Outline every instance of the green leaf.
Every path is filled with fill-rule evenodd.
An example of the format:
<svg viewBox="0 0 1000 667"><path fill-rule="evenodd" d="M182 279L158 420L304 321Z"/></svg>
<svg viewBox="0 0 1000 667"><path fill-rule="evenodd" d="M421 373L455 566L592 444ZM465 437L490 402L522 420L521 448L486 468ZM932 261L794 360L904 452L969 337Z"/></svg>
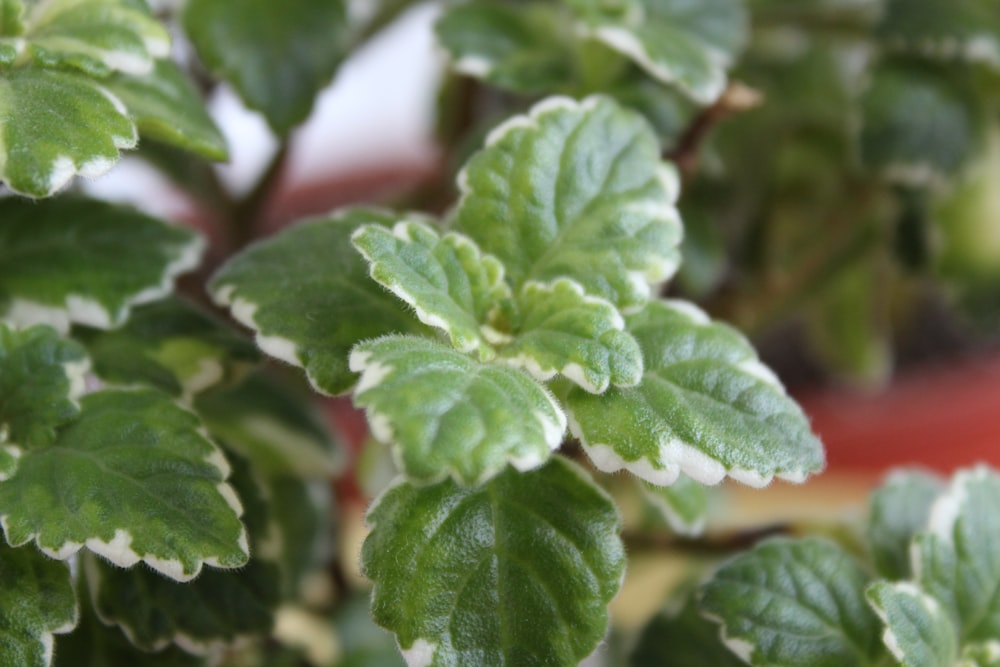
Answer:
<svg viewBox="0 0 1000 667"><path fill-rule="evenodd" d="M0 607L4 610L0 624L0 664L21 667L49 667L53 656L53 635L69 632L77 623L77 605L69 570L65 564L51 560L31 548L15 549L0 543Z"/></svg>
<svg viewBox="0 0 1000 667"><path fill-rule="evenodd" d="M740 0L630 0L608 3L601 0L569 0L578 12L591 36L630 58L652 76L665 83L674 85L700 104L711 104L722 94L726 85L726 69L731 66L742 47L749 29L747 12Z"/></svg>
<svg viewBox="0 0 1000 667"><path fill-rule="evenodd" d="M247 561L247 535L239 520L242 509L233 489L224 481L230 469L220 451L201 434L198 417L175 405L168 397L153 390L105 390L84 396L80 417L62 430L53 446L29 450L21 457L16 474L0 484L0 521L9 544L17 547L33 540L43 552L65 560L84 546L124 568L143 561L157 571L183 582L198 575L203 563L222 568L242 567Z"/></svg>
<svg viewBox="0 0 1000 667"><path fill-rule="evenodd" d="M461 198L455 218L459 229L503 262L512 285L518 289L527 281L548 282L564 276L576 280L591 294L605 298L621 308L637 309L649 298L653 287L670 277L678 267L682 229L674 203L680 187L675 169L659 161L659 141L644 119L605 98L593 97L579 103L565 98L550 98L535 106L527 116L517 116L492 131L483 150L474 156L459 175Z"/></svg>
<svg viewBox="0 0 1000 667"><path fill-rule="evenodd" d="M269 528L269 509L253 476L248 462L238 457L229 457L234 469L230 481L245 506L250 549L256 556L240 570L205 570L194 581L182 583L168 579L145 568L121 569L94 557L87 558L84 563L94 607L103 622L119 626L134 645L145 650L161 650L171 643L197 654L210 654L249 636L268 634L274 623L274 611L280 599L280 575L276 563L264 559L258 552Z"/></svg>
<svg viewBox="0 0 1000 667"><path fill-rule="evenodd" d="M866 594L870 603L885 625L883 641L896 660L906 667L950 667L954 665L957 652L955 629L939 603L910 582L891 583L878 582L869 587Z"/></svg>
<svg viewBox="0 0 1000 667"><path fill-rule="evenodd" d="M78 399L84 392L84 374L89 366L86 354L78 344L60 338L54 330L45 326L37 326L22 330L12 329L0 322L0 445L7 455L16 458L20 456L22 447L50 444L55 438L57 429L79 413ZM6 466L0 465L0 482L14 471L4 473Z"/></svg>
<svg viewBox="0 0 1000 667"><path fill-rule="evenodd" d="M364 595L347 600L340 608L335 619L335 624L342 649L340 660L336 663L336 667L401 667L405 665L392 635L376 625L371 618L368 596Z"/></svg>
<svg viewBox="0 0 1000 667"><path fill-rule="evenodd" d="M566 424L565 416L553 397L541 385L519 370L479 362L436 341L415 337L391 336L358 344L350 354L351 369L363 374L355 392L355 404L366 409L373 435L382 442L395 444L400 467L412 479L429 483L450 475L462 484L480 484L503 470L508 462L521 471L538 468L561 443Z"/></svg>
<svg viewBox="0 0 1000 667"><path fill-rule="evenodd" d="M886 483L873 493L870 500L867 536L876 568L881 576L893 580L906 579L912 576L910 561L910 545L913 537L926 528L932 504L942 489L942 482L937 476L917 470L896 472L890 476Z"/></svg>
<svg viewBox="0 0 1000 667"><path fill-rule="evenodd" d="M781 665L785 667L831 667L872 665L879 654L878 621L866 604L863 592L868 578L861 566L838 545L820 538L793 539L779 538L765 542L725 564L702 589L701 610L723 624L722 639L730 650L752 665Z"/></svg>
<svg viewBox="0 0 1000 667"><path fill-rule="evenodd" d="M338 214L334 217L299 224L249 248L225 264L210 282L210 290L217 304L230 307L234 318L257 332L257 344L267 354L305 369L314 388L329 395L347 391L357 379L346 364L349 351L358 341L391 333L419 332L424 330L394 297L369 278L369 266L350 243L351 234L362 224L393 225L398 218L391 213L367 209L353 209Z"/></svg>
<svg viewBox="0 0 1000 667"><path fill-rule="evenodd" d="M653 617L643 630L628 663L632 667L739 667L745 664L720 642L716 625L699 614L694 598L689 598L679 611L664 611Z"/></svg>
<svg viewBox="0 0 1000 667"><path fill-rule="evenodd" d="M20 68L0 71L0 178L12 191L31 197L46 197L65 186L76 173L91 179L104 174L119 160L119 149L135 147L137 140L136 130L122 103L86 77L71 72L49 71L32 68Z"/></svg>
<svg viewBox="0 0 1000 667"><path fill-rule="evenodd" d="M141 75L116 75L103 82L106 88L123 102L141 134L146 137L192 151L210 160L223 161L228 159L229 153L225 139L205 109L201 97L179 67L169 60L158 60L151 72Z"/></svg>
<svg viewBox="0 0 1000 667"><path fill-rule="evenodd" d="M329 479L307 480L291 476L267 477L265 482L272 520L271 531L280 536L276 555L282 576L282 590L285 598L297 602L308 596L314 579L306 576L328 567L333 557L333 537L334 521L330 519L337 516L330 488ZM273 547L269 544L264 544L261 551L267 551Z"/></svg>
<svg viewBox="0 0 1000 667"><path fill-rule="evenodd" d="M502 300L510 298L510 288L504 281L504 267L495 257L483 255L473 242L460 234L450 233L441 238L430 226L418 222L401 221L390 230L377 225L365 225L352 234L352 242L370 264L372 278L413 308L422 323L444 330L456 348L464 352L478 351L482 360L490 359L495 354L487 341L489 321Z"/></svg>
<svg viewBox="0 0 1000 667"><path fill-rule="evenodd" d="M776 477L799 483L824 467L822 444L811 432L808 420L770 371L758 359L750 343L730 326L712 322L704 312L683 301L651 302L644 310L627 318L627 329L638 341L645 358L645 374L639 386L627 389L612 388L598 397L574 387L566 399L571 429L598 468L609 473L623 468L656 485L672 485L681 472L704 484L716 484L727 475L750 486L763 487Z"/></svg>
<svg viewBox="0 0 1000 667"><path fill-rule="evenodd" d="M957 59L986 64L1000 70L1000 7L989 0L887 0L877 30L878 37L890 48L906 50L936 59L949 60Z"/></svg>
<svg viewBox="0 0 1000 667"><path fill-rule="evenodd" d="M619 588L626 558L618 535L621 525L612 501L575 465L557 457L541 469L527 473L508 470L479 488L463 488L449 481L425 488L402 483L387 490L369 510L367 521L373 528L362 549L362 570L374 583L372 612L376 622L395 633L409 665L574 665L591 653L604 636L607 624L607 605Z"/></svg>
<svg viewBox="0 0 1000 667"><path fill-rule="evenodd" d="M0 0L0 37L13 37L23 33L25 28L23 21L24 8L21 0Z"/></svg>
<svg viewBox="0 0 1000 667"><path fill-rule="evenodd" d="M589 393L602 393L612 384L616 386L633 386L641 380L643 368L642 352L634 338L624 330L626 324L614 305L604 299L586 294L582 286L570 279L560 279L548 284L530 282L525 284L518 296L519 316L514 327L516 333L502 351L502 360L525 369L537 379L545 381L560 373Z"/></svg>
<svg viewBox="0 0 1000 667"><path fill-rule="evenodd" d="M125 326L108 331L79 328L74 335L86 344L92 358L96 374L106 381L124 384L137 383L155 387L176 395L190 396L228 379L239 376L259 360L259 354L253 344L230 326L187 301L173 297L135 308Z"/></svg>
<svg viewBox="0 0 1000 667"><path fill-rule="evenodd" d="M884 64L874 69L870 83L861 100L862 119L860 136L861 158L866 166L881 173L891 180L907 184L924 185L954 175L979 145L979 112L975 105L978 95L965 84L961 76L943 69L935 69L923 64Z"/></svg>
<svg viewBox="0 0 1000 667"><path fill-rule="evenodd" d="M696 536L703 532L709 509L709 496L707 488L682 473L671 486L655 486L643 480L637 480L639 488L646 499L658 512L674 532L686 536Z"/></svg>
<svg viewBox="0 0 1000 667"><path fill-rule="evenodd" d="M159 299L171 293L176 276L197 266L204 246L203 239L190 230L170 225L137 212L96 201L67 197L34 203L15 197L0 199L0 318L23 326L45 322L63 331L68 330L70 322L101 328L112 328L123 324L133 306Z"/></svg>
<svg viewBox="0 0 1000 667"><path fill-rule="evenodd" d="M226 0L192 0L186 5L182 18L185 30L201 58L210 70L233 85L249 107L263 113L277 134L286 135L309 115L317 92L332 78L347 48L347 18L343 0L287 0L277 3L272 0L246 0L236 3Z"/></svg>
<svg viewBox="0 0 1000 667"><path fill-rule="evenodd" d="M561 18L554 6L533 2L512 6L488 1L471 3L449 7L434 25L438 41L448 53L453 69L464 74L485 80L497 86L521 93L545 93L559 87L572 77L571 46L562 32Z"/></svg>
<svg viewBox="0 0 1000 667"><path fill-rule="evenodd" d="M1000 641L990 641L966 646L962 655L963 662L960 663L960 667L996 667L1000 666Z"/></svg>
<svg viewBox="0 0 1000 667"><path fill-rule="evenodd" d="M222 387L197 397L194 404L210 432L253 462L256 470L267 475L294 475L306 478L327 478L340 470L341 458L339 446L312 408L312 397L292 392L289 387L262 373L254 373L236 387Z"/></svg>

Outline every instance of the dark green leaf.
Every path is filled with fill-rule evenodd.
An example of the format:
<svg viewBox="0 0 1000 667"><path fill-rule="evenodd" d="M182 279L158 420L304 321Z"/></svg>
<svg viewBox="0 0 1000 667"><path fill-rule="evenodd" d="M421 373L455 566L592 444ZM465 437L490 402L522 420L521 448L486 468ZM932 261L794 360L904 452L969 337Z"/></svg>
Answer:
<svg viewBox="0 0 1000 667"><path fill-rule="evenodd" d="M718 626L700 615L695 601L691 597L679 611L665 611L656 615L643 630L629 662L631 667L739 667L745 663L728 650L720 640Z"/></svg>

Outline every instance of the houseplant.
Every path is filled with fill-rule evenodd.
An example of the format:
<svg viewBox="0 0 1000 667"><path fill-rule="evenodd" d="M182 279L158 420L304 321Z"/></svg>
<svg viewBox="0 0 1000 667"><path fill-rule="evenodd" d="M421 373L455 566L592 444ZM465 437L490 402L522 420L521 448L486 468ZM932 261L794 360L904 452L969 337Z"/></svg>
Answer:
<svg viewBox="0 0 1000 667"><path fill-rule="evenodd" d="M680 290L754 326L802 299L801 288L824 295L818 323L869 296L856 280L898 246L875 232L885 225L919 231L940 195L929 186L977 157L972 137L996 125L996 90L970 81L995 82L998 17L989 5L920 3L943 19L925 24L909 3L754 3L748 8L765 22L749 46L748 9L736 0L461 4L445 10L436 30L457 71L479 78L447 81L441 105L442 135L455 160L457 203L442 215L436 201L448 187L429 188L418 213L359 206L305 222L253 244L255 216L285 150L249 195L235 199L191 153L216 161L227 151L193 84L225 80L286 140L349 49L405 9L407 2L384 2L361 22L351 22L342 3L193 0L155 16L142 0L1 0L0 5L0 177L11 192L0 200L0 415L0 500L3 664L295 664L335 659L304 652L275 628L275 609L302 608L312 572L329 566L330 478L338 469L332 442L299 393L257 367L261 352L299 368L320 394L349 394L366 415L376 444L400 473L371 506L361 568L373 584L371 615L395 636L409 664L575 664L593 652L607 632L607 607L626 570L619 518L605 473L623 469L680 532L696 532L707 502L704 487L729 477L755 487L779 478L800 482L823 467L823 452L805 417L744 337L688 301L659 295L686 255L707 260L684 272ZM994 600L982 596L999 578L989 541L1000 532L987 510L999 491L996 475L980 468L943 482L917 473L896 477L872 502L869 569L844 546L823 538L766 541L719 569L679 615L655 619L632 657L638 665L708 652L717 663L830 664L995 664ZM171 293L177 276L196 267L205 243L188 229L62 190L77 176L98 177L143 136L139 151L208 207L235 253L207 282L209 295L256 335L255 346L215 315ZM795 284L756 302L720 277L717 256L729 247L735 267L761 281L804 247L792 222L848 194L856 219ZM837 37L805 80L868 55L831 111L779 74L790 61L815 65L788 37ZM350 583L334 576L338 594L318 603L311 619L341 638L344 664L385 664L386 656L359 628ZM818 342L870 372L872 339L864 322L849 317L842 331L816 327ZM736 170L761 129L799 119L815 145L792 133L773 164ZM726 80L746 47L745 68L801 94L751 115L761 95ZM911 111L914 90L945 107L951 141L913 143L927 128ZM762 610L823 629L820 643L771 636ZM168 24L183 32L200 60L170 61ZM741 110L750 128L727 124L708 142L711 126ZM844 117L860 109L867 123L848 137ZM845 147L858 145L864 161L852 173ZM716 245L718 219L738 238ZM712 161L741 176L712 179ZM692 193L676 208L683 183Z"/></svg>

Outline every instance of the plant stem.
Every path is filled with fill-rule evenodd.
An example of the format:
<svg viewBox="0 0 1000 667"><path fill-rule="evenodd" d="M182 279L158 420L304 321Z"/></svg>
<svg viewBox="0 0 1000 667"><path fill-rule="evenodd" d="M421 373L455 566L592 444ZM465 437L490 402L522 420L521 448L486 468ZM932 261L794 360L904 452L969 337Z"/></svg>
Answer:
<svg viewBox="0 0 1000 667"><path fill-rule="evenodd" d="M705 535L698 538L687 538L667 533L653 533L642 531L626 531L622 533L622 539L629 553L646 552L663 552L682 553L696 556L715 555L723 555L748 549L763 539L778 535L786 535L792 533L792 526L784 522L753 529L714 535Z"/></svg>
<svg viewBox="0 0 1000 667"><path fill-rule="evenodd" d="M238 200L233 201L224 215L224 224L230 252L236 252L254 240L257 228L261 220L267 199L274 194L286 167L290 151L290 141L285 137L266 169L251 190Z"/></svg>

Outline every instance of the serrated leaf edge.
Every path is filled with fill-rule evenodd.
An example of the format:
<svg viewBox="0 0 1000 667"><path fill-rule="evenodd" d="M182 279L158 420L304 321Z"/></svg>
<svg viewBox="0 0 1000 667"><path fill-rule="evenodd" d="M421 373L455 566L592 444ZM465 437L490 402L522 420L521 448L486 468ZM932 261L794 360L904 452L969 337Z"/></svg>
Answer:
<svg viewBox="0 0 1000 667"><path fill-rule="evenodd" d="M895 659L902 665L905 661L906 655L897 637L891 628L887 612L874 598L874 592L877 587L890 588L898 592L913 598L932 616L939 617L950 623L938 601L915 584L909 581L893 582L877 582L866 590L865 596L873 610L885 626L882 636L883 643Z"/></svg>

